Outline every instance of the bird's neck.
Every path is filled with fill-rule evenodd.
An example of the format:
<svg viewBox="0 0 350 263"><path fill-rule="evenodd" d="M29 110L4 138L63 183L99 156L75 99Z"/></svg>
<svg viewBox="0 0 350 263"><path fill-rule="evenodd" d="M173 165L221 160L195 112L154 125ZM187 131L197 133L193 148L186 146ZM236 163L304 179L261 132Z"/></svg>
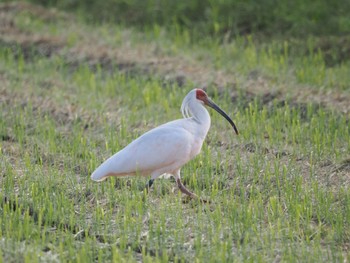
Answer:
<svg viewBox="0 0 350 263"><path fill-rule="evenodd" d="M198 103L196 103L191 109L191 114L192 112L193 119L198 125L198 129L197 131L198 135L204 138L206 135L210 127L211 121L210 116L207 110L202 104Z"/></svg>

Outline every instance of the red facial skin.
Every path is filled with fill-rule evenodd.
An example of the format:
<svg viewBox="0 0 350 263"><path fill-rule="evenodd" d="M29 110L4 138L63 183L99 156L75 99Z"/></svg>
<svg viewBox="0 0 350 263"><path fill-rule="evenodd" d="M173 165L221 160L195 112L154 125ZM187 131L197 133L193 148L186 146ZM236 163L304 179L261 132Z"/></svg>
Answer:
<svg viewBox="0 0 350 263"><path fill-rule="evenodd" d="M208 97L204 90L200 89L196 89L196 98L199 100L204 101L202 102L206 103L208 99Z"/></svg>
<svg viewBox="0 0 350 263"><path fill-rule="evenodd" d="M196 89L196 98L204 103L204 105L211 107L224 117L227 121L229 121L234 130L237 135L239 134L237 129L234 123L229 116L212 101L209 99L205 91L201 89Z"/></svg>

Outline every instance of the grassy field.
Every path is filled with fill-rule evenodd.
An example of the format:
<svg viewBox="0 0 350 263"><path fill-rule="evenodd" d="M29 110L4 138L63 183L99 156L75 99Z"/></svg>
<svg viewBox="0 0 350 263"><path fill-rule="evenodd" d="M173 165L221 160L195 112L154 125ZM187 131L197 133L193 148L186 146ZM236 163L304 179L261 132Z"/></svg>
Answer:
<svg viewBox="0 0 350 263"><path fill-rule="evenodd" d="M350 63L346 37L310 37L303 39L273 39L262 41L249 35L228 40L211 37L194 42L189 31L170 32L157 25L144 31L108 23L90 24L72 14L25 3L1 3L0 11L0 262L232 262L348 262L350 258ZM170 120L181 118L180 105L187 92L196 87L205 88L214 101L230 114L241 134L236 137L229 125L217 114L212 112L212 125L201 154L182 169L183 182L197 194L211 200L210 204L189 201L179 192L173 179L158 179L147 196L142 190L148 178L113 178L101 183L90 181L90 173L105 159L148 130Z"/></svg>

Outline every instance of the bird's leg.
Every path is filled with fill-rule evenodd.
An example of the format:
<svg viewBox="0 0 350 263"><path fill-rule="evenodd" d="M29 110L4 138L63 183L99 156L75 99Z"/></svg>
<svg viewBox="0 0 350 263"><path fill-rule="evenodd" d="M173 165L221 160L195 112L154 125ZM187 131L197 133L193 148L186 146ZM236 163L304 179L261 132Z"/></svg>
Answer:
<svg viewBox="0 0 350 263"><path fill-rule="evenodd" d="M148 192L148 191L151 187L153 184L155 179L151 178L148 182L145 187L145 191Z"/></svg>
<svg viewBox="0 0 350 263"><path fill-rule="evenodd" d="M179 188L181 192L191 197L192 198L196 198L197 200L198 196L187 189L182 183L180 178L177 178L176 180Z"/></svg>
<svg viewBox="0 0 350 263"><path fill-rule="evenodd" d="M154 179L150 179L147 185L145 186L148 188L149 188L153 185L154 181Z"/></svg>
<svg viewBox="0 0 350 263"><path fill-rule="evenodd" d="M178 170L173 174L176 180L178 186L181 192L187 195L191 198L194 199L198 199L203 203L209 203L211 202L204 199L200 198L195 194L188 190L182 183L180 177L180 170Z"/></svg>

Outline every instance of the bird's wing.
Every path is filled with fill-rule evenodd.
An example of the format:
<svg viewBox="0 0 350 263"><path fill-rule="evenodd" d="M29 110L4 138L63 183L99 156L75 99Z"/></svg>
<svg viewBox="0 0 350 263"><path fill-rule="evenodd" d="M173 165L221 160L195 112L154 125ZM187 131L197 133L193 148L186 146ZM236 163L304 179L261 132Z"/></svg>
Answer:
<svg viewBox="0 0 350 263"><path fill-rule="evenodd" d="M186 163L189 159L193 137L194 136L180 125L176 125L172 122L158 127L146 133L115 154L98 167L91 177L95 180L100 180L109 175L119 176L138 173L146 175L151 173L154 171L173 164L177 162L181 163Z"/></svg>

